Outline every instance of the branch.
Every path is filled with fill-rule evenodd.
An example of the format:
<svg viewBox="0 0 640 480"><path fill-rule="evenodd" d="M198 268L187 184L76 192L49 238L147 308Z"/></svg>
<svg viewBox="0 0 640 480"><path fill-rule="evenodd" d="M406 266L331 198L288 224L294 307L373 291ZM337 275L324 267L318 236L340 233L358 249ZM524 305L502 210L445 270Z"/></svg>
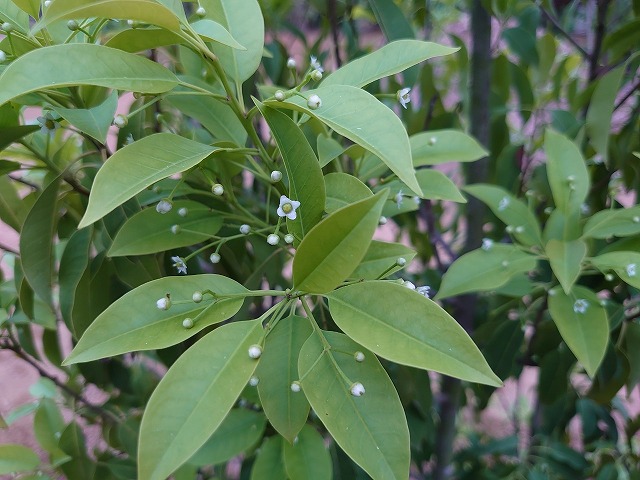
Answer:
<svg viewBox="0 0 640 480"><path fill-rule="evenodd" d="M614 106L614 111L615 111L619 108L635 93L640 90L640 78L632 87L628 93Z"/></svg>
<svg viewBox="0 0 640 480"><path fill-rule="evenodd" d="M559 23L544 7L540 6L540 10L543 15L553 26L558 32L562 36L567 40L579 51L581 55L587 59L591 58L589 54L581 45L579 45L576 41L568 32L564 30L562 26Z"/></svg>
<svg viewBox="0 0 640 480"><path fill-rule="evenodd" d="M338 23L336 9L336 0L327 0L327 12L329 20L332 36L334 47L334 53L336 61L336 68L340 68L342 64L339 48L338 27Z"/></svg>
<svg viewBox="0 0 640 480"><path fill-rule="evenodd" d="M599 71L598 65L604 38L606 31L606 19L607 11L609 6L610 0L597 0L596 38L595 37L591 55L589 57L589 80L592 81L598 77Z"/></svg>

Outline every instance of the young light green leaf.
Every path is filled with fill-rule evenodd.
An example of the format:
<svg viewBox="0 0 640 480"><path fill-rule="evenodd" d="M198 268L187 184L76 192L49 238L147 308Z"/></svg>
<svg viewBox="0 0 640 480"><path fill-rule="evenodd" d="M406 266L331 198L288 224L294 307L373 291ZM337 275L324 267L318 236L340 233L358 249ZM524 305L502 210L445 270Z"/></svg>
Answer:
<svg viewBox="0 0 640 480"><path fill-rule="evenodd" d="M551 130L546 130L544 145L547 156L547 174L556 207L566 215L570 216L580 211L580 207L584 202L590 187L589 175L582 154L576 145L566 137Z"/></svg>
<svg viewBox="0 0 640 480"><path fill-rule="evenodd" d="M613 210L604 210L597 212L592 216L588 218L584 226L583 233L583 237L589 238L604 239L610 237L625 237L640 234L640 204L632 207Z"/></svg>
<svg viewBox="0 0 640 480"><path fill-rule="evenodd" d="M291 443L284 443L283 448L283 457L286 471L289 478L294 479L319 480L332 480L332 460L328 450L325 446L323 438L313 426L309 425L305 425L296 438L296 441Z"/></svg>
<svg viewBox="0 0 640 480"><path fill-rule="evenodd" d="M236 41L226 28L219 23L209 19L202 19L191 24L191 26L195 32L206 40L214 41L238 50L248 50L246 48Z"/></svg>
<svg viewBox="0 0 640 480"><path fill-rule="evenodd" d="M118 232L108 253L112 257L116 256L139 255L154 253L191 245L204 241L215 235L220 230L223 218L212 212L211 208L197 202L189 200L178 200L173 203L172 210L164 214L159 214L154 207L149 207L129 218ZM173 233L172 229L176 224L180 229L178 233ZM183 209L186 209L187 214L182 216Z"/></svg>
<svg viewBox="0 0 640 480"><path fill-rule="evenodd" d="M179 83L173 72L160 65L140 56L99 45L89 44L63 44L36 49L15 59L0 75L0 105L22 95L46 88L55 88L76 85L93 85L116 89L149 93L162 93L172 89ZM50 68L53 63L57 68Z"/></svg>
<svg viewBox="0 0 640 480"><path fill-rule="evenodd" d="M394 362L427 370L432 370L465 380L496 386L502 385L500 379L495 375L474 343L461 326L438 305L419 293L394 282L384 281L372 281L348 285L327 295L332 316L338 327L354 340L368 348L378 355ZM398 314L398 305L402 307L402 314Z"/></svg>
<svg viewBox="0 0 640 480"><path fill-rule="evenodd" d="M548 256L551 267L556 277L560 283L565 293L569 295L574 284L580 274L582 262L586 255L587 251L587 247L585 243L579 240L569 241L564 241L552 239L545 245L545 254Z"/></svg>
<svg viewBox="0 0 640 480"><path fill-rule="evenodd" d="M291 383L298 380L297 363L300 349L311 333L311 328L307 319L295 315L281 319L266 338L264 349L256 374L259 381L258 386L258 391L263 409L272 426L284 437L291 443L305 424L309 413L309 404L304 394L291 391Z"/></svg>
<svg viewBox="0 0 640 480"><path fill-rule="evenodd" d="M467 185L464 190L485 203L498 218L507 225L513 227L513 235L516 240L523 244L528 246L541 245L542 241L540 227L533 213L523 202L512 195L506 190L500 187L486 184Z"/></svg>
<svg viewBox="0 0 640 480"><path fill-rule="evenodd" d="M35 436L40 446L49 454L52 461L62 460L64 457L69 458L58 446L60 435L65 426L63 417L57 405L52 399L44 398L39 401L39 405L34 417L33 425Z"/></svg>
<svg viewBox="0 0 640 480"><path fill-rule="evenodd" d="M431 168L426 168L416 171L416 178L421 189L421 193L414 193L419 197L425 199L454 201L460 203L466 203L466 199L462 195L458 188L449 177L442 172ZM392 192L397 190L409 195L412 193L404 183L397 180L386 184L390 188Z"/></svg>
<svg viewBox="0 0 640 480"><path fill-rule="evenodd" d="M283 450L284 442L282 437L277 436L267 437L259 449L254 463L251 472L250 480L289 480L285 468L283 456Z"/></svg>
<svg viewBox="0 0 640 480"><path fill-rule="evenodd" d="M74 126L83 132L104 144L106 141L108 131L113 121L118 103L118 96L116 92L112 92L103 103L95 107L88 109L71 109L60 107L54 107L53 110Z"/></svg>
<svg viewBox="0 0 640 480"><path fill-rule="evenodd" d="M409 434L402 406L392 382L374 354L356 343L345 335L335 332L322 332L331 347L326 349L318 333L313 333L305 343L300 354L298 365L303 391L320 420L343 450L373 478L396 479L407 479L409 475L410 455ZM357 397L351 394L352 385L347 384L345 376L352 382L359 382L364 386L365 394ZM355 360L354 353L363 352L364 359L361 363Z"/></svg>
<svg viewBox="0 0 640 480"><path fill-rule="evenodd" d="M608 72L598 80L589 104L586 117L586 128L592 145L597 153L601 155L605 163L608 163L608 153L609 137L611 129L611 122L617 95L619 91L621 81L626 67L622 66Z"/></svg>
<svg viewBox="0 0 640 480"><path fill-rule="evenodd" d="M192 456L218 428L231 409L253 373L258 362L246 353L251 345L259 343L263 335L261 320L254 320L227 324L201 338L173 364L151 396L144 413L141 426L138 455L138 477L150 480L163 480Z"/></svg>
<svg viewBox="0 0 640 480"><path fill-rule="evenodd" d="M297 290L312 293L323 293L331 291L353 272L364 256L377 226L382 208L386 200L388 191L384 190L373 196L338 210L324 219L311 230L300 244L293 261L293 273L294 285Z"/></svg>
<svg viewBox="0 0 640 480"><path fill-rule="evenodd" d="M165 277L147 283L129 292L117 300L101 313L89 327L71 353L63 363L65 365L89 361L132 351L164 348L181 342L197 333L206 327L228 319L240 309L244 301L242 297L212 301L207 294L201 303L190 302L194 291L210 290L221 296L227 294L238 295L247 291L243 286L225 276L204 274L182 277ZM158 309L155 303L168 295L173 300L187 300L186 304L173 304L168 310ZM192 318L194 325L191 329L184 328L182 321L187 318Z"/></svg>
<svg viewBox="0 0 640 480"><path fill-rule="evenodd" d="M94 478L94 474L96 469L96 465L93 460L88 457L85 436L80 426L74 420L65 427L61 434L59 442L60 449L69 456L71 460L62 464L61 468L66 476L66 478Z"/></svg>
<svg viewBox="0 0 640 480"><path fill-rule="evenodd" d="M231 410L213 434L205 443L189 460L189 464L200 466L221 464L250 449L261 439L265 428L267 419L263 413L250 410L237 408Z"/></svg>
<svg viewBox="0 0 640 480"><path fill-rule="evenodd" d="M152 24L176 32L180 32L180 21L174 12L155 0L67 0L52 2L48 8L44 9L43 16L33 29L35 33L48 25L59 20L80 19L91 17L130 20L136 20L140 22Z"/></svg>
<svg viewBox="0 0 640 480"><path fill-rule="evenodd" d="M373 280L378 278L383 272L387 272L385 276L389 275L403 268L395 263L399 258L404 258L408 265L417 253L414 250L399 243L390 243L373 240L370 245L362 261L350 276L355 279L362 279Z"/></svg>
<svg viewBox="0 0 640 480"><path fill-rule="evenodd" d="M536 267L536 257L521 251L513 245L501 244L494 244L486 250L480 249L467 253L456 260L444 275L441 287L436 298L441 299L470 292L488 291L498 288L507 283L507 281L517 275L526 273Z"/></svg>
<svg viewBox="0 0 640 480"><path fill-rule="evenodd" d="M289 107L303 112L318 119L337 132L375 154L410 188L416 193L420 193L420 188L416 179L411 159L411 152L406 131L397 115L365 90L345 85L331 85L304 92L304 97L296 95L283 102L269 101L269 105L275 107ZM315 110L308 107L307 101L311 95L317 95L323 104Z"/></svg>
<svg viewBox="0 0 640 480"><path fill-rule="evenodd" d="M324 182L326 190L326 200L324 210L328 213L332 213L339 209L356 202L360 201L373 195L369 187L352 175L340 172L332 172L324 176Z"/></svg>
<svg viewBox="0 0 640 480"><path fill-rule="evenodd" d="M478 160L489 155L488 151L484 148L472 137L463 132L456 130L435 130L414 134L409 138L413 163L415 167L426 165L435 165L450 162L470 162Z"/></svg>
<svg viewBox="0 0 640 480"><path fill-rule="evenodd" d="M12 228L17 232L20 232L23 223L28 213L27 207L24 200L19 197L13 182L8 175L0 175L0 218L4 223Z"/></svg>
<svg viewBox="0 0 640 480"><path fill-rule="evenodd" d="M594 376L605 354L609 335L609 327L605 308L601 306L600 302L595 293L585 287L574 286L569 296L563 292L561 288L555 288L549 291L548 304L551 317L555 323L563 339L591 377Z"/></svg>
<svg viewBox="0 0 640 480"><path fill-rule="evenodd" d="M640 253L629 251L618 251L603 254L592 258L589 260L592 265L603 273L607 273L612 270L626 283L640 289Z"/></svg>
<svg viewBox="0 0 640 480"><path fill-rule="evenodd" d="M182 43L184 39L175 33L163 28L149 28L141 29L137 28L123 30L110 37L104 44L105 46L131 53L141 52L147 50L164 46L178 44Z"/></svg>
<svg viewBox="0 0 640 480"><path fill-rule="evenodd" d="M365 86L377 80L400 72L423 61L436 57L452 54L460 49L453 48L431 42L409 39L403 39L391 42L370 54L361 57L348 63L329 75L321 84L322 88L332 85L349 85L360 88Z"/></svg>
<svg viewBox="0 0 640 480"><path fill-rule="evenodd" d="M322 133L317 136L317 148L320 166L324 167L337 157L345 152L347 148L343 147L338 141L331 137Z"/></svg>
<svg viewBox="0 0 640 480"><path fill-rule="evenodd" d="M289 182L289 198L300 202L300 206L297 211L298 217L294 220L287 219L287 229L296 236L302 238L321 220L324 209L325 199L325 187L322 174L317 157L308 142L304 134L291 118L275 109L267 107L254 98L254 102L267 122L281 153Z"/></svg>
<svg viewBox="0 0 640 480"><path fill-rule="evenodd" d="M11 474L15 472L20 472L34 470L40 463L38 456L34 451L27 447L15 444L4 444L0 446L0 474Z"/></svg>
<svg viewBox="0 0 640 480"><path fill-rule="evenodd" d="M184 171L194 166L218 149L177 135L166 133L159 133L141 139L119 150L105 162L95 178L87 209L78 227L82 228L91 224L154 183L176 173Z"/></svg>
<svg viewBox="0 0 640 480"><path fill-rule="evenodd" d="M11 0L0 0L0 23L8 22L9 23L25 34L29 34L29 16L23 11Z"/></svg>
<svg viewBox="0 0 640 480"><path fill-rule="evenodd" d="M262 56L264 44L264 21L260 7L257 0L200 0L200 4L207 12L206 18L213 20L225 28L234 39L247 50L240 50L221 44L213 44L212 49L220 61L226 73L239 85L253 75L260 63Z"/></svg>

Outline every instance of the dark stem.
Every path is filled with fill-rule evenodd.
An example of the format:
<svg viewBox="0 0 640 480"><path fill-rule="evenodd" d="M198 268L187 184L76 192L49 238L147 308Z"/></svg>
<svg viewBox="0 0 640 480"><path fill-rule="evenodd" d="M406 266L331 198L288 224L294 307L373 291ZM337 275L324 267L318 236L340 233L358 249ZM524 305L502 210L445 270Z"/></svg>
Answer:
<svg viewBox="0 0 640 480"><path fill-rule="evenodd" d="M633 94L640 90L640 80L638 80L631 88L629 92L614 106L614 111L620 108L628 99L632 97Z"/></svg>
<svg viewBox="0 0 640 480"><path fill-rule="evenodd" d="M336 67L340 68L342 64L340 53L339 42L339 28L336 9L336 0L327 0L327 12L331 30L334 49L335 60L336 62Z"/></svg>
<svg viewBox="0 0 640 480"><path fill-rule="evenodd" d="M589 53L580 45L577 42L569 33L565 31L555 17L548 12L544 7L540 6L540 10L543 16L553 25L554 29L578 50L582 56L589 60L590 57Z"/></svg>
<svg viewBox="0 0 640 480"><path fill-rule="evenodd" d="M604 37L606 33L606 18L610 0L596 0L597 8L596 31L592 52L589 56L589 80L592 81L598 77L599 73L599 63Z"/></svg>

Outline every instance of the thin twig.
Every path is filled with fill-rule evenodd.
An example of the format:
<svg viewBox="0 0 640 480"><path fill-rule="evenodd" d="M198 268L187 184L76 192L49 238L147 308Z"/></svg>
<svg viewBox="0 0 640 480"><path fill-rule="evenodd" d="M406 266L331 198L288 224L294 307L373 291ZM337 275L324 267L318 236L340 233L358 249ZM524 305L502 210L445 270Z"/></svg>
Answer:
<svg viewBox="0 0 640 480"><path fill-rule="evenodd" d="M614 106L614 111L621 107L633 94L640 90L640 78L632 87L628 93Z"/></svg>
<svg viewBox="0 0 640 480"><path fill-rule="evenodd" d="M336 63L336 67L340 68L342 64L339 47L338 24L336 9L336 0L328 0L327 5L327 11L331 30L334 47L334 52Z"/></svg>
<svg viewBox="0 0 640 480"><path fill-rule="evenodd" d="M562 36L567 40L579 51L581 55L588 59L590 58L590 54L580 45L577 42L569 33L565 31L559 23L544 7L540 6L540 10L543 15L553 26L558 32Z"/></svg>

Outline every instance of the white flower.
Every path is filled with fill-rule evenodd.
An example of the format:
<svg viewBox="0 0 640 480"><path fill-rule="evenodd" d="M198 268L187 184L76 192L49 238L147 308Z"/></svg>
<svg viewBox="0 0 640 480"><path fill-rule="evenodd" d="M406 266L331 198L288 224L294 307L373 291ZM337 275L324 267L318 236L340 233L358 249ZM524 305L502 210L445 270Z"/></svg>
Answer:
<svg viewBox="0 0 640 480"><path fill-rule="evenodd" d="M207 13L205 8L201 6L195 12L197 16L201 17L201 18L206 16Z"/></svg>
<svg viewBox="0 0 640 480"><path fill-rule="evenodd" d="M178 213L178 215L182 217L186 217L188 214L188 209L185 207L183 207L179 209L177 213Z"/></svg>
<svg viewBox="0 0 640 480"><path fill-rule="evenodd" d="M260 345L254 344L249 347L248 352L249 357L253 359L259 359L262 353L262 348Z"/></svg>
<svg viewBox="0 0 640 480"><path fill-rule="evenodd" d="M355 351L354 357L357 362L362 362L365 360L365 356L363 352L359 351L357 351L356 353Z"/></svg>
<svg viewBox="0 0 640 480"><path fill-rule="evenodd" d="M397 205L398 209L400 208L403 202L403 198L402 190L399 190L397 194L394 196L394 200Z"/></svg>
<svg viewBox="0 0 640 480"><path fill-rule="evenodd" d="M406 109L407 108L406 104L410 103L410 98L409 94L411 90L410 88L404 88L400 90L398 90L396 95L397 99L402 106L402 107Z"/></svg>
<svg viewBox="0 0 640 480"><path fill-rule="evenodd" d="M182 323L183 328L187 329L191 329L194 325L194 323L192 319L190 318L185 318Z"/></svg>
<svg viewBox="0 0 640 480"><path fill-rule="evenodd" d="M277 170L273 170L270 175L271 181L275 183L280 181L282 178L282 172Z"/></svg>
<svg viewBox="0 0 640 480"><path fill-rule="evenodd" d="M297 381L295 381L291 383L290 388L292 392L297 393L301 391L301 386L299 382Z"/></svg>
<svg viewBox="0 0 640 480"><path fill-rule="evenodd" d="M412 199L414 203L418 206L421 204L421 198L418 196L413 196Z"/></svg>
<svg viewBox="0 0 640 480"><path fill-rule="evenodd" d="M494 241L488 238L483 238L482 240L482 244L481 249L485 251L489 251L493 247Z"/></svg>
<svg viewBox="0 0 640 480"><path fill-rule="evenodd" d="M297 65L297 64L294 58L290 57L289 57L286 64L287 68L291 69L295 69Z"/></svg>
<svg viewBox="0 0 640 480"><path fill-rule="evenodd" d="M636 264L628 264L626 267L626 272L629 277L635 277L636 275Z"/></svg>
<svg viewBox="0 0 640 480"><path fill-rule="evenodd" d="M7 57L5 52L1 50L0 51L0 63L2 63L6 61Z"/></svg>
<svg viewBox="0 0 640 480"><path fill-rule="evenodd" d="M172 210L172 206L173 206L171 202L167 200L161 200L156 206L156 211L161 214L165 214Z"/></svg>
<svg viewBox="0 0 640 480"><path fill-rule="evenodd" d="M216 264L220 262L221 258L219 254L217 253L213 253L210 255L210 259L211 263Z"/></svg>
<svg viewBox="0 0 640 480"><path fill-rule="evenodd" d="M499 201L498 208L499 211L503 211L508 207L510 203L510 199L509 198L505 196Z"/></svg>
<svg viewBox="0 0 640 480"><path fill-rule="evenodd" d="M114 117L113 123L116 127L120 128L124 128L128 123L128 118L123 115L119 114Z"/></svg>
<svg viewBox="0 0 640 480"><path fill-rule="evenodd" d="M285 243L290 244L292 244L293 243L295 239L294 235L290 234L286 234L284 237L284 239Z"/></svg>
<svg viewBox="0 0 640 480"><path fill-rule="evenodd" d="M310 64L312 68L322 73L324 72L324 70L320 63L315 56L311 55L310 58Z"/></svg>
<svg viewBox="0 0 640 480"><path fill-rule="evenodd" d="M217 196L222 196L224 193L224 186L218 183L212 186L212 193Z"/></svg>
<svg viewBox="0 0 640 480"><path fill-rule="evenodd" d="M431 146L435 145L437 142L437 137L433 136L431 137L430 137L428 141L428 145Z"/></svg>
<svg viewBox="0 0 640 480"><path fill-rule="evenodd" d="M357 397L361 396L365 393L365 389L362 383L358 382L356 382L350 386L350 391L352 395Z"/></svg>
<svg viewBox="0 0 640 480"><path fill-rule="evenodd" d="M169 297L165 296L157 300L156 305L158 309L163 310L167 310L170 308L171 304Z"/></svg>
<svg viewBox="0 0 640 480"><path fill-rule="evenodd" d="M573 312L581 314L585 313L589 305L588 301L584 299L577 299L574 304L573 307Z"/></svg>
<svg viewBox="0 0 640 480"><path fill-rule="evenodd" d="M297 217L296 210L300 205L299 201L292 200L283 194L280 198L279 205L277 209L277 215L280 217L285 217L291 220L295 220Z"/></svg>
<svg viewBox="0 0 640 480"><path fill-rule="evenodd" d="M239 229L240 233L246 235L250 233L251 227L247 224L242 224Z"/></svg>
<svg viewBox="0 0 640 480"><path fill-rule="evenodd" d="M416 292L426 297L426 298L430 298L430 286L421 286L416 288Z"/></svg>
<svg viewBox="0 0 640 480"><path fill-rule="evenodd" d="M517 228L516 226L514 230L515 232L516 233L523 233L524 231L524 227L522 226L517 226Z"/></svg>
<svg viewBox="0 0 640 480"><path fill-rule="evenodd" d="M54 119L51 112L47 112L44 116L37 117L37 120L41 127L40 130L41 133L51 133L61 126L60 125L59 122Z"/></svg>
<svg viewBox="0 0 640 480"><path fill-rule="evenodd" d="M174 263L173 262L173 266L177 269L178 273L187 274L187 266L185 262L181 257L177 256L172 256L171 259Z"/></svg>
<svg viewBox="0 0 640 480"><path fill-rule="evenodd" d="M125 145L129 145L135 142L133 135L133 134L130 133L126 138L125 141Z"/></svg>
<svg viewBox="0 0 640 480"><path fill-rule="evenodd" d="M248 383L249 383L249 385L254 387L258 385L259 383L259 378L255 376L251 376Z"/></svg>
<svg viewBox="0 0 640 480"><path fill-rule="evenodd" d="M267 243L270 245L274 246L278 244L280 239L280 237L276 234L269 234L267 238Z"/></svg>
<svg viewBox="0 0 640 480"><path fill-rule="evenodd" d="M316 94L312 94L308 99L307 103L308 107L312 110L318 109L322 104L321 98Z"/></svg>
<svg viewBox="0 0 640 480"><path fill-rule="evenodd" d="M193 302L198 303L200 303L203 299L203 295L201 291L195 291L192 296L192 298Z"/></svg>
<svg viewBox="0 0 640 480"><path fill-rule="evenodd" d="M416 290L416 285L409 281L404 281L403 284L403 286L412 290Z"/></svg>
<svg viewBox="0 0 640 480"><path fill-rule="evenodd" d="M52 1L53 0L45 0L44 5L45 8L47 8L51 5Z"/></svg>

